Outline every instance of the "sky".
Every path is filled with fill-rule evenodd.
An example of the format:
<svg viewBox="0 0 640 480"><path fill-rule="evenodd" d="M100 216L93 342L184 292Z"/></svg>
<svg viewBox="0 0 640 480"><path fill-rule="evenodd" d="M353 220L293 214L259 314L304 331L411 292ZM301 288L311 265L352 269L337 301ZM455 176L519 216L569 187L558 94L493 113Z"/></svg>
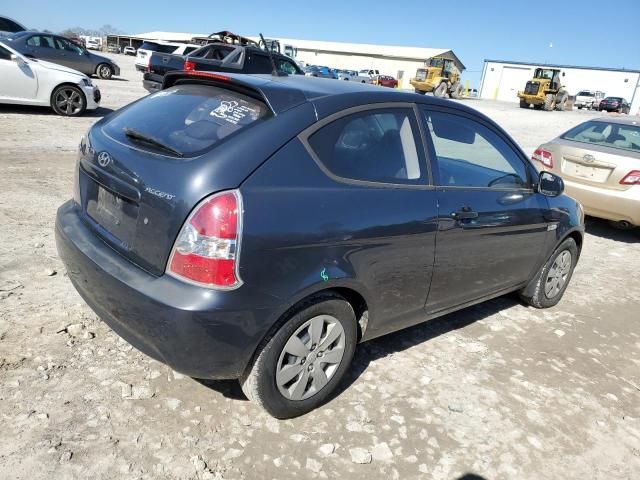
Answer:
<svg viewBox="0 0 640 480"><path fill-rule="evenodd" d="M590 0L560 0L551 2L476 0L416 0L392 1L360 0L284 1L272 0L212 1L110 0L106 2L79 2L75 0L0 0L0 15L7 15L31 28L46 29L56 32L72 27L97 28L107 23L126 33L132 34L158 30L179 32L208 33L221 30L230 30L243 35L255 35L261 31L267 37L277 37L452 49L468 69L462 76L474 86L478 85L484 59L635 69L640 69L640 0L610 0L606 2Z"/></svg>

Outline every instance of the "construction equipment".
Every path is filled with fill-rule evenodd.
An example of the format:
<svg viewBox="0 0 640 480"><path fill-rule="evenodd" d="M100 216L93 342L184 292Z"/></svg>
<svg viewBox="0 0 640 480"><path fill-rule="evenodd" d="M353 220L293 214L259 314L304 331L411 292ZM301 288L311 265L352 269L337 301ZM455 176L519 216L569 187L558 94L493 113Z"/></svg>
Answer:
<svg viewBox="0 0 640 480"><path fill-rule="evenodd" d="M414 88L416 93L425 94L433 91L433 95L439 97L444 97L448 95L452 98L458 98L462 96L463 87L460 82L461 71L458 68L453 60L441 57L432 57L425 62L425 68L417 69L416 76L409 81Z"/></svg>
<svg viewBox="0 0 640 480"><path fill-rule="evenodd" d="M520 100L520 108L529 108L531 104L536 109L542 109L546 111L556 110L561 111L565 110L569 99L569 95L560 81L561 70L548 68L536 68L534 74L534 78L527 82L524 91L519 91L517 94Z"/></svg>

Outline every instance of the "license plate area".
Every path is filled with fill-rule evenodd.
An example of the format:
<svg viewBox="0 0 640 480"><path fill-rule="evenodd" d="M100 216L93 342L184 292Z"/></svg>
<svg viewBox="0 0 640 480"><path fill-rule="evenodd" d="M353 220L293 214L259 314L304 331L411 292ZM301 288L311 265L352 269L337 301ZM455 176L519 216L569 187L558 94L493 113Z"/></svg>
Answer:
<svg viewBox="0 0 640 480"><path fill-rule="evenodd" d="M134 202L118 195L108 190L99 184L94 184L94 188L91 189L87 203L87 215L120 241L126 249L130 249L135 235L138 213L138 205Z"/></svg>
<svg viewBox="0 0 640 480"><path fill-rule="evenodd" d="M568 175L594 182L603 183L607 181L612 170L612 169L606 167L592 166L585 165L580 163L565 159L562 171Z"/></svg>

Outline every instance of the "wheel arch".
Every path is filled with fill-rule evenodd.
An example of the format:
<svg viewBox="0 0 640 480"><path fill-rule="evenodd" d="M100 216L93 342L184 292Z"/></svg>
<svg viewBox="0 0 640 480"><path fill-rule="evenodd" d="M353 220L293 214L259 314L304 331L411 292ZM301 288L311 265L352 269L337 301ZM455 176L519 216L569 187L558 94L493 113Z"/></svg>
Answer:
<svg viewBox="0 0 640 480"><path fill-rule="evenodd" d="M53 96L54 94L60 87L65 86L70 86L74 87L78 89L85 100L85 104L87 104L87 98L84 92L80 86L79 84L73 82L67 81L58 84L53 87L50 94L49 99L49 104L52 108L53 106Z"/></svg>

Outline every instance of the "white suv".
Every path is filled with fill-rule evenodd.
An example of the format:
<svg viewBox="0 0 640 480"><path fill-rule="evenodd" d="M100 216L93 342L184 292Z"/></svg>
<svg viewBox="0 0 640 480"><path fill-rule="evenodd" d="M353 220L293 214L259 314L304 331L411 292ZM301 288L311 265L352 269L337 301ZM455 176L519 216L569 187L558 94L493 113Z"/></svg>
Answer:
<svg viewBox="0 0 640 480"><path fill-rule="evenodd" d="M601 100L605 98L606 94L600 91L596 91L582 90L577 94L573 105L579 109L585 108L590 109L597 109L599 105Z"/></svg>
<svg viewBox="0 0 640 480"><path fill-rule="evenodd" d="M137 50L135 65L137 71L147 72L151 56L153 52L158 52L170 54L187 55L192 52L201 47L203 45L178 43L161 41L145 41Z"/></svg>

